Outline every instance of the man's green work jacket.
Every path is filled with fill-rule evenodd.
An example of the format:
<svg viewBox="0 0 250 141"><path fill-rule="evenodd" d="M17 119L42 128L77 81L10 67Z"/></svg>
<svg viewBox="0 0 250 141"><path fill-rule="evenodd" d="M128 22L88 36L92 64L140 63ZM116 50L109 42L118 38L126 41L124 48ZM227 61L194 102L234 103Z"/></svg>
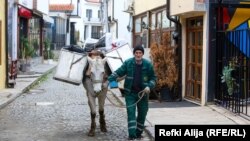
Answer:
<svg viewBox="0 0 250 141"><path fill-rule="evenodd" d="M133 78L135 70L135 59L134 57L125 61L120 68L119 68L111 74L108 78L108 80L109 82L116 81L117 78L125 76L124 90L124 94L129 94L131 91L133 80ZM147 60L143 58L142 61L142 77L142 87L143 89L148 86L151 89L155 87L156 83L156 78L154 70L152 64Z"/></svg>

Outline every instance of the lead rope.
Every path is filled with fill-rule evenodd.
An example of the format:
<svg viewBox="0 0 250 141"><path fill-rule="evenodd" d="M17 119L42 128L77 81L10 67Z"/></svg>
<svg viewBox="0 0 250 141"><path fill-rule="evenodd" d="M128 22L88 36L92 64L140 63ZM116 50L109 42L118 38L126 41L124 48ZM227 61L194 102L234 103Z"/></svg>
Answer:
<svg viewBox="0 0 250 141"><path fill-rule="evenodd" d="M107 97L109 96L106 96L106 97L110 103L116 107L123 108L128 108L134 106L143 98L146 93L142 90L142 92L141 90L138 94L139 98L140 99L133 104L128 106L121 106L116 104L111 100ZM147 119L145 120L151 125L149 126L153 127L152 123ZM114 92L112 92L109 88L108 91L112 93L114 95L115 95ZM147 94L147 98L149 101L149 94Z"/></svg>
<svg viewBox="0 0 250 141"><path fill-rule="evenodd" d="M138 94L139 100L138 100L133 104L126 106L121 106L116 104L111 100L107 97L109 96L106 96L110 103L116 107L123 108L128 108L133 106L137 106L135 105L143 98L146 93L142 90L142 92L141 90ZM108 91L114 95L115 95L114 92L113 92L109 89ZM148 100L149 99L149 95L147 95Z"/></svg>

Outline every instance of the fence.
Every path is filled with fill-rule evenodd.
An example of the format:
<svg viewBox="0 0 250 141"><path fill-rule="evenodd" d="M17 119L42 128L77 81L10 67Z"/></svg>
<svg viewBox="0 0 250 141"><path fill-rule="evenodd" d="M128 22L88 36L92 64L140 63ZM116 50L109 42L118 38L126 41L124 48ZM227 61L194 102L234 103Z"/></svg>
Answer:
<svg viewBox="0 0 250 141"><path fill-rule="evenodd" d="M217 60L216 69L217 78L216 85L216 90L215 99L216 103L221 105L235 113L236 113L250 119L250 99L249 95L250 91L250 29L241 29L243 30L225 31L218 31L216 34L217 38L216 53Z"/></svg>

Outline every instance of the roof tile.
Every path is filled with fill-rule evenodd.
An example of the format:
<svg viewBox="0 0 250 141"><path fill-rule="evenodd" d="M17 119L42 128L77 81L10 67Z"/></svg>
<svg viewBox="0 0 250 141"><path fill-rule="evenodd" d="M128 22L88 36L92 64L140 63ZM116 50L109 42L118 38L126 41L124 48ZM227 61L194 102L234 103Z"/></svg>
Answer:
<svg viewBox="0 0 250 141"><path fill-rule="evenodd" d="M49 6L49 10L52 11L73 11L74 9L74 5L72 4L50 4Z"/></svg>

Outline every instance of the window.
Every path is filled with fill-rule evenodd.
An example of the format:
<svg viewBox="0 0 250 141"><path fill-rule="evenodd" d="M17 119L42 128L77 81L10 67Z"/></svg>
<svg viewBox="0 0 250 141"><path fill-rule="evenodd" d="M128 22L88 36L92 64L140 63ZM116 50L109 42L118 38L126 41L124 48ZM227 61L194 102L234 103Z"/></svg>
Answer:
<svg viewBox="0 0 250 141"><path fill-rule="evenodd" d="M85 24L84 31L84 39L86 40L89 36L89 30L87 29L89 29L87 24L86 26Z"/></svg>
<svg viewBox="0 0 250 141"><path fill-rule="evenodd" d="M162 28L166 28L170 27L170 23L169 19L168 19L166 14L166 10L165 9L162 13Z"/></svg>
<svg viewBox="0 0 250 141"><path fill-rule="evenodd" d="M90 9L86 9L86 18L88 18L89 22L91 17L92 19L92 10Z"/></svg>
<svg viewBox="0 0 250 141"><path fill-rule="evenodd" d="M167 17L165 8L158 8L153 10L145 12L145 13L138 16L134 17L133 21L134 21L133 25L134 29L133 40L134 38L134 45L140 44L147 48L148 46L149 48L151 44L159 39L159 29L162 29L163 32L171 32L175 29L174 25ZM174 47L174 40L170 40L173 45ZM143 29L144 23L146 24L145 29Z"/></svg>
<svg viewBox="0 0 250 141"><path fill-rule="evenodd" d="M145 25L146 26L141 28L147 28L148 26L148 20L146 16L142 18L142 21Z"/></svg>
<svg viewBox="0 0 250 141"><path fill-rule="evenodd" d="M152 13L151 20L151 27L150 25L151 30L155 30L156 25L154 24L156 24L155 19L156 18L154 13L153 15Z"/></svg>
<svg viewBox="0 0 250 141"><path fill-rule="evenodd" d="M135 31L136 33L141 32L141 18L137 18L135 21Z"/></svg>
<svg viewBox="0 0 250 141"><path fill-rule="evenodd" d="M144 47L148 47L147 44L148 40L147 35L148 30L144 30L142 29L147 29L148 27L148 17L145 15L142 16L135 19L134 27L135 27L134 45L142 45Z"/></svg>
<svg viewBox="0 0 250 141"><path fill-rule="evenodd" d="M162 28L162 13L160 12L158 13L157 14L157 26L155 27L159 28Z"/></svg>
<svg viewBox="0 0 250 141"><path fill-rule="evenodd" d="M92 26L92 29L91 38L98 39L101 37L101 26Z"/></svg>
<svg viewBox="0 0 250 141"><path fill-rule="evenodd" d="M98 11L98 17L100 20L101 17L101 13L99 9Z"/></svg>
<svg viewBox="0 0 250 141"><path fill-rule="evenodd" d="M154 42L158 41L159 37L158 39L158 29L161 28L163 32L171 32L175 29L174 24L174 23L170 21L167 17L165 8L163 9L158 9L151 11L149 16L151 17L150 21L150 25L151 29L149 33L149 46ZM171 39L171 45L174 46L175 44L174 40ZM173 15L172 18L175 18Z"/></svg>

